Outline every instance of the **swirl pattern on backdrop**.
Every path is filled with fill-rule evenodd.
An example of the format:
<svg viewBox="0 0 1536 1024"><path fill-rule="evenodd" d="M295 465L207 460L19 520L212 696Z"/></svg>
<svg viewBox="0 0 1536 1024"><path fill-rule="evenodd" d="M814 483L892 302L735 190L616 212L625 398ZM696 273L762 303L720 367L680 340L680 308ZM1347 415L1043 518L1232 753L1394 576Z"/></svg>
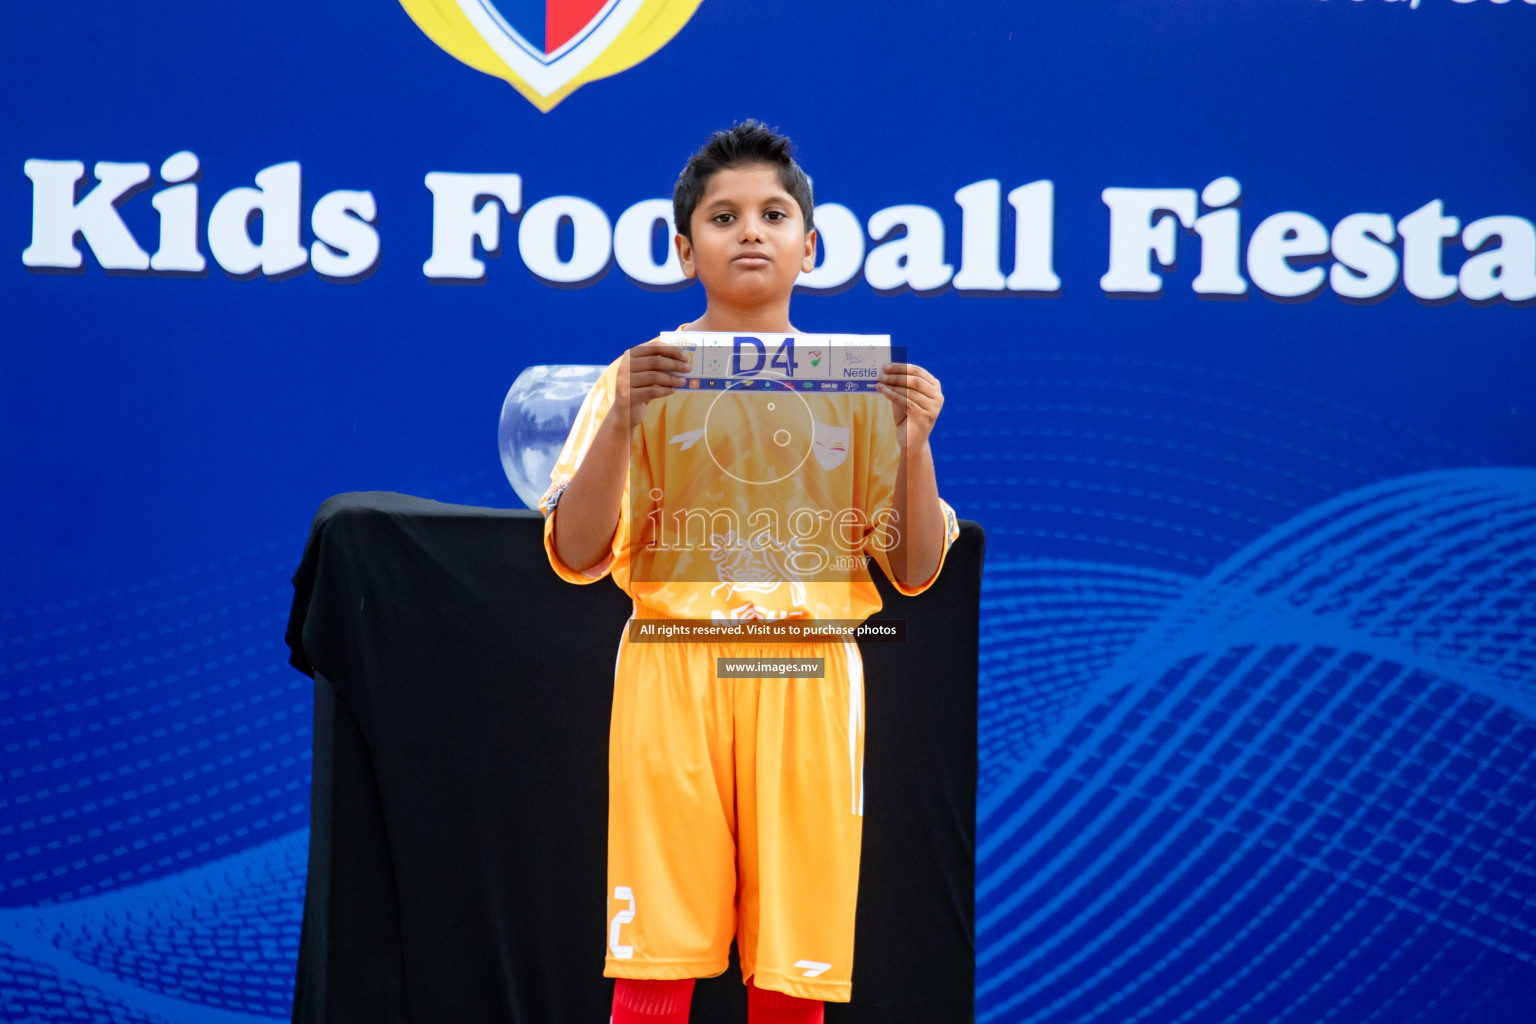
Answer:
<svg viewBox="0 0 1536 1024"><path fill-rule="evenodd" d="M1426 1019L1528 986L1533 974L1536 772L1536 576L1536 471L1487 469L1426 473L1351 492L1269 532L1163 606L1128 644L1124 623L1148 602L1130 587L1101 622L1103 640L1075 644L1094 652L1119 647L1112 663L1079 687L1071 709L1056 713L1009 776L994 783L981 799L978 862L979 1020L1119 1021L1149 1011L1168 1021L1273 1019L1290 1012L1321 1021L1343 1006L1357 1019ZM1046 695L1084 656L1066 645L1036 662Z"/></svg>

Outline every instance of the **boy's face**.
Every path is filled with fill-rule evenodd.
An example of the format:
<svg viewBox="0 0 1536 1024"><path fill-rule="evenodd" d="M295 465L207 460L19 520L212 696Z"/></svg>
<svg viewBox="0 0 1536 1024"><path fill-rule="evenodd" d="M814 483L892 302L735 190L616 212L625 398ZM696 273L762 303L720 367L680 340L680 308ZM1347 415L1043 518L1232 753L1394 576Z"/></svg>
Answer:
<svg viewBox="0 0 1536 1024"><path fill-rule="evenodd" d="M674 239L685 276L700 278L710 299L746 309L787 299L800 272L814 269L816 232L806 232L800 204L781 186L777 169L764 163L725 168L712 175L691 219L692 241L680 233Z"/></svg>

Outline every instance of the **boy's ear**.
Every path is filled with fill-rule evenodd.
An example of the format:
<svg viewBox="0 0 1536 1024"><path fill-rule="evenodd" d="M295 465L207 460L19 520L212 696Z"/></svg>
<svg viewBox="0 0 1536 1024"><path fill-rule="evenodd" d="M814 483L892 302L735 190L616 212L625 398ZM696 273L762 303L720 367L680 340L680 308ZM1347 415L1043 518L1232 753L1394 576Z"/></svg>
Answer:
<svg viewBox="0 0 1536 1024"><path fill-rule="evenodd" d="M806 233L801 269L805 273L811 273L815 268L817 237L817 230L813 229Z"/></svg>
<svg viewBox="0 0 1536 1024"><path fill-rule="evenodd" d="M682 232L674 235L674 244L677 251L684 276L690 279L695 278L697 270L693 256L691 242Z"/></svg>

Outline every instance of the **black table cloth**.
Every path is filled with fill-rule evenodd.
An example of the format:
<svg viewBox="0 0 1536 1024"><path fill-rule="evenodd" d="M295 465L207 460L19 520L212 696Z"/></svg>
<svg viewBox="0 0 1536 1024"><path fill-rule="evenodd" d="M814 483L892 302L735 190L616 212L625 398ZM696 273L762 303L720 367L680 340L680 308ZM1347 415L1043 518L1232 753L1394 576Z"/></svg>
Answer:
<svg viewBox="0 0 1536 1024"><path fill-rule="evenodd" d="M558 580L546 562L536 512L451 505L386 491L340 494L321 504L293 582L296 591L287 633L292 664L316 680L311 845L293 1019L308 1024L496 1024L601 1024L607 1020L613 982L604 978L607 745L614 656L631 601L608 580L579 587ZM966 521L934 588L917 598L902 598L874 571L885 606L878 618L907 620L905 643L861 643L866 672L866 799L852 1004L828 1004L828 1023L953 1024L973 1020L977 645L983 532ZM744 1022L745 993L734 958L725 976L698 983L693 1021Z"/></svg>

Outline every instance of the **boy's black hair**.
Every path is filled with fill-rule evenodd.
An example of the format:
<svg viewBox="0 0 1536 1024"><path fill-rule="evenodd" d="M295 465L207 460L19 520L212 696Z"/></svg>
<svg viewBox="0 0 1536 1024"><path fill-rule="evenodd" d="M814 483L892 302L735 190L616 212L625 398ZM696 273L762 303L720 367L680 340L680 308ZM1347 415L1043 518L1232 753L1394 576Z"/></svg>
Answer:
<svg viewBox="0 0 1536 1024"><path fill-rule="evenodd" d="M757 163L767 164L777 170L782 187L795 199L801 210L807 233L813 229L813 192L809 178L791 156L792 144L789 138L774 131L755 119L748 119L727 129L714 132L708 142L690 158L676 182L673 199L676 230L691 241L691 217L704 194L708 181L718 172L728 168Z"/></svg>

